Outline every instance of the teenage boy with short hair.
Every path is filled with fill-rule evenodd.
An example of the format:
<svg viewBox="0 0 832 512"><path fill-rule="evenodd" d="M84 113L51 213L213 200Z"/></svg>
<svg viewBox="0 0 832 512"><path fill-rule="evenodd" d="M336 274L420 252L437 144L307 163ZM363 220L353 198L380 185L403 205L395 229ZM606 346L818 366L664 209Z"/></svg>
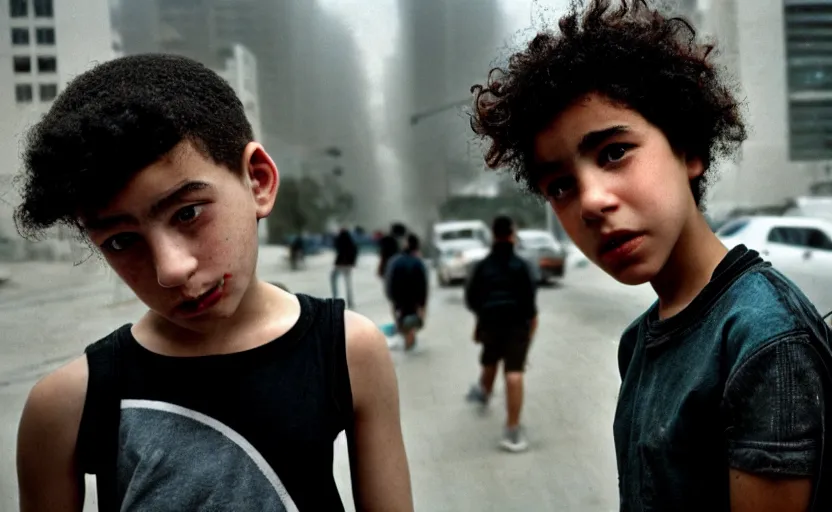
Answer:
<svg viewBox="0 0 832 512"><path fill-rule="evenodd" d="M829 438L830 334L814 307L792 283L744 245L728 250L712 232L699 208L716 159L735 151L746 136L739 103L711 60L711 46L697 43L692 26L679 18L670 18L641 1L590 0L584 8L577 2L559 24L559 32L542 32L511 59L507 70L493 72L485 86L477 86L472 128L490 141L486 159L490 167L507 167L549 201L569 236L591 261L625 284L651 283L659 300L623 333L618 353L622 382L614 426L622 510L731 511L738 512L830 510L828 491L832 489Z"/></svg>
<svg viewBox="0 0 832 512"><path fill-rule="evenodd" d="M481 369L480 378L467 394L467 399L485 406L489 402L498 370L498 364L502 362L505 381L507 418L500 447L508 451L518 453L528 449L528 443L521 428L520 419L524 398L524 376L528 351L537 327L536 287L529 264L515 253L516 235L513 220L506 216L498 216L492 223L493 244L489 255L475 266L466 285L465 294L466 305L476 316L475 341L482 344L480 359Z"/></svg>
<svg viewBox="0 0 832 512"><path fill-rule="evenodd" d="M82 510L84 473L97 474L100 510L343 510L332 473L333 441L340 431L347 431L356 506L362 510L412 510L408 469L400 428L396 379L384 338L366 318L344 310L343 302L290 294L257 278L258 222L271 212L280 182L275 164L253 135L240 102L228 84L204 66L179 56L146 55L110 60L73 80L30 134L26 149L23 200L16 217L21 232L32 236L60 222L75 227L99 249L109 264L149 308L135 324L127 324L88 348L85 355L43 378L32 390L23 413L18 436L18 465L21 511Z"/></svg>

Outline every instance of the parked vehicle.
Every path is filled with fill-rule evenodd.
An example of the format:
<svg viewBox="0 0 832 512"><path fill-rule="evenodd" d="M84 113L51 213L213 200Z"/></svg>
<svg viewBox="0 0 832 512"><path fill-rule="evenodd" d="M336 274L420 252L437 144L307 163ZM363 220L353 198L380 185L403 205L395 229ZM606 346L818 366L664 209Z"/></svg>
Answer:
<svg viewBox="0 0 832 512"><path fill-rule="evenodd" d="M782 217L768 216L737 218L722 227L716 234L729 249L741 243L756 250L799 287L823 315L832 309L832 221L818 218L786 216Z"/></svg>
<svg viewBox="0 0 832 512"><path fill-rule="evenodd" d="M549 232L545 230L519 230L517 234L517 243L516 250L518 254L534 265L536 262L540 281L547 282L553 278L563 277L565 268L566 252L562 244Z"/></svg>
<svg viewBox="0 0 832 512"><path fill-rule="evenodd" d="M483 251L487 252L491 244L491 235L489 227L483 222L478 220L446 222L434 224L432 232L432 243L434 250L434 261L440 286L447 286L464 281L467 277L468 267L471 262L471 257Z"/></svg>

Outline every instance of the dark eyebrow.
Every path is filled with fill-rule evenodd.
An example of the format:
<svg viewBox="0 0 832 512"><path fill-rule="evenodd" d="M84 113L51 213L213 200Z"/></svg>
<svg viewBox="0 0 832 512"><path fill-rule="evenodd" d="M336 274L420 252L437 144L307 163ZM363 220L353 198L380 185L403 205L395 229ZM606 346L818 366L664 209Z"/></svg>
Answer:
<svg viewBox="0 0 832 512"><path fill-rule="evenodd" d="M160 199L153 204L150 209L150 217L153 218L159 217L162 213L178 203L182 201L183 197L190 193L213 188L210 184L200 181L186 181L177 186L177 188ZM108 217L98 218L92 218L84 221L84 227L90 231L100 231L109 229L122 224L136 224L137 220L133 216L125 214Z"/></svg>
<svg viewBox="0 0 832 512"><path fill-rule="evenodd" d="M156 218L162 213L183 200L183 197L190 193L213 188L210 184L200 181L186 181L180 185L174 190L159 200L151 206L150 213L150 218Z"/></svg>
<svg viewBox="0 0 832 512"><path fill-rule="evenodd" d="M582 154L590 153L600 146L611 137L630 131L628 127L623 125L619 125L597 131L590 132L584 135L578 146L578 151Z"/></svg>
<svg viewBox="0 0 832 512"><path fill-rule="evenodd" d="M630 132L629 126L619 125L607 128L602 130L590 132L584 135L578 145L578 149L579 153L584 154L592 152L600 146L610 138L620 134ZM563 166L562 162L558 161L550 161L546 162L536 162L531 166L533 175L532 179L538 179L543 176L554 174L562 170Z"/></svg>

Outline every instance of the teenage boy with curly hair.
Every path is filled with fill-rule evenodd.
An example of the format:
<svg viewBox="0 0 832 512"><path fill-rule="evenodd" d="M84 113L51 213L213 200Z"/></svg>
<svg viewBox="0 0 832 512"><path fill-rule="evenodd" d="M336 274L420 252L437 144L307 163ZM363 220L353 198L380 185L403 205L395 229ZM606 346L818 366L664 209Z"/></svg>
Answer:
<svg viewBox="0 0 832 512"><path fill-rule="evenodd" d="M559 31L542 31L521 51L513 55L506 70L493 70L486 84L473 87L476 98L471 127L490 144L485 158L491 168L509 168L532 190L546 198L573 241L589 259L620 282L633 285L650 282L659 300L624 331L619 348L621 385L614 425L622 511L731 511L740 512L829 510L829 460L830 334L806 296L754 251L744 247L726 248L709 228L700 207L717 158L731 154L747 138L738 100L712 61L713 46L697 42L693 27L683 19L667 17L644 1L592 0L585 6L576 3L559 22Z"/></svg>

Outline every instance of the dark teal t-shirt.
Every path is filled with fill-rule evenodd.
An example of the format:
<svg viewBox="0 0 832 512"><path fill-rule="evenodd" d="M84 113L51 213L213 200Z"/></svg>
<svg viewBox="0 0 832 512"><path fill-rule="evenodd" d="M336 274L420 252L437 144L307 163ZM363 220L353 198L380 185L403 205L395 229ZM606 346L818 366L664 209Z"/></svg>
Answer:
<svg viewBox="0 0 832 512"><path fill-rule="evenodd" d="M614 426L622 512L659 511L729 511L729 467L757 475L818 478L827 413L829 390L829 333L817 311L792 283L760 258L757 253L742 246L734 248L718 266L710 282L686 309L671 318L659 320L657 302L624 332L619 349L619 365L622 381Z"/></svg>

